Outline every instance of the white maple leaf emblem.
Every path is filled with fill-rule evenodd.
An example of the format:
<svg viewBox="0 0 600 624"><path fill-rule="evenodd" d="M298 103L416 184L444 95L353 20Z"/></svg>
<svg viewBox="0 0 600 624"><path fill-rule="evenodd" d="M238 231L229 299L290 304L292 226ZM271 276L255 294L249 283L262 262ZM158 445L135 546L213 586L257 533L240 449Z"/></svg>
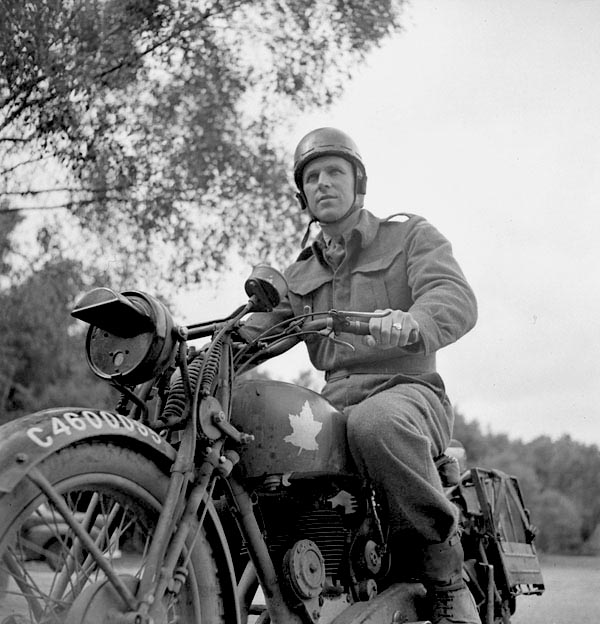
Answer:
<svg viewBox="0 0 600 624"><path fill-rule="evenodd" d="M289 419L293 432L284 438L284 441L299 447L298 455L303 450L317 450L318 448L316 437L323 425L319 422L315 420L314 415L311 409L308 401L305 401L301 409L300 414L289 414Z"/></svg>

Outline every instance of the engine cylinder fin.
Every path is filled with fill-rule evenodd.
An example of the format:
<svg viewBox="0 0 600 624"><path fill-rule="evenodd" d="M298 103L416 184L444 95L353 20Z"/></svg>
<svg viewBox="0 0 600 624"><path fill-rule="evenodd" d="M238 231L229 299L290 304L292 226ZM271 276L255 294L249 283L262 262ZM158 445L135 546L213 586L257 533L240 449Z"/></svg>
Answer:
<svg viewBox="0 0 600 624"><path fill-rule="evenodd" d="M267 532L267 541L271 550L275 552L282 552L286 550L295 542L302 539L306 539L315 543L321 552L325 561L326 575L336 577L340 574L340 566L347 548L347 532L338 513L333 510L314 510L299 516L294 525L283 532L274 518L271 528Z"/></svg>

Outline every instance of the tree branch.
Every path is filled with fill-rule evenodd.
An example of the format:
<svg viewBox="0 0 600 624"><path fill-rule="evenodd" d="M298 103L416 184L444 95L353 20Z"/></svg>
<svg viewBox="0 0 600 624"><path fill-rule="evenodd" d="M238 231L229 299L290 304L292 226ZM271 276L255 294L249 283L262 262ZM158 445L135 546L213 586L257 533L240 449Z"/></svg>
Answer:
<svg viewBox="0 0 600 624"><path fill-rule="evenodd" d="M185 22L176 27L168 34L143 50L122 59L119 63L92 76L90 81L99 80L129 65L133 66L137 61L178 36L184 31L196 27L204 21L216 14L228 10L236 9L248 3L248 0L240 0L225 7L218 2L201 13L198 18L190 22ZM48 79L48 75L43 75L32 81L28 87L28 91L24 96L24 100L0 125L0 130L4 129L22 114L28 108L44 104L73 90L72 86L66 86L62 89L55 90L52 94L33 100L28 99L35 86L44 80ZM0 111L13 101L18 99L19 95L22 90L0 103Z"/></svg>
<svg viewBox="0 0 600 624"><path fill-rule="evenodd" d="M41 76L29 81L29 83L21 86L18 91L11 95L5 98L0 103L0 109L4 109L19 98L21 94L25 92L24 98L27 99L35 87L41 82L46 79L46 76Z"/></svg>
<svg viewBox="0 0 600 624"><path fill-rule="evenodd" d="M122 186L100 188L84 188L62 187L44 189L13 191L0 192L0 197L5 196L12 196L35 195L58 192L69 192L92 193L107 193L113 191L120 191L129 187L124 185Z"/></svg>
<svg viewBox="0 0 600 624"><path fill-rule="evenodd" d="M58 92L54 93L55 94L45 96L32 101L28 101L31 91L25 96L24 101L8 116L0 126L0 131L3 130L11 124L28 108L46 103L57 97ZM65 93L71 90L72 89L65 89Z"/></svg>
<svg viewBox="0 0 600 624"><path fill-rule="evenodd" d="M10 173L20 167L42 161L47 159L54 158L57 154L52 155L45 155L23 161L16 164L10 167L0 170L0 176Z"/></svg>
<svg viewBox="0 0 600 624"><path fill-rule="evenodd" d="M30 135L26 137L0 137L0 142L21 143L25 143L29 142L35 137L34 133L30 133Z"/></svg>
<svg viewBox="0 0 600 624"><path fill-rule="evenodd" d="M38 210L50 210L67 208L69 206L65 205L48 206L23 206L7 207L0 207L0 214L3 213L18 212Z"/></svg>
<svg viewBox="0 0 600 624"><path fill-rule="evenodd" d="M59 204L38 206L20 206L0 207L0 213L7 213L16 211L50 210L65 209L69 210L77 207L94 204L98 202L98 198L88 198L90 199L73 200ZM148 204L152 200L142 199L137 199L130 197L107 197L107 202L128 203L132 205L137 205ZM183 195L181 196L172 196L173 201L192 201L189 197L185 197L182 193L197 191L197 189L183 189L178 191Z"/></svg>

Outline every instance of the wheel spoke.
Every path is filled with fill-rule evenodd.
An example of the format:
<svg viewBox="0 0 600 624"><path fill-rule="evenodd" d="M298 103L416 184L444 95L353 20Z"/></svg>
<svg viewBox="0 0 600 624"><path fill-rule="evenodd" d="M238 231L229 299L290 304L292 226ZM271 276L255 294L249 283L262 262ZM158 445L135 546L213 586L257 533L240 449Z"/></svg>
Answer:
<svg viewBox="0 0 600 624"><path fill-rule="evenodd" d="M48 623L54 622L58 623L61 621L60 614L70 603L50 597L37 582L30 570L26 568L21 556L17 556L13 549L8 549L4 552L2 560L6 570L16 585L15 589L7 589L5 594L9 596L19 596L26 604L27 611L31 621Z"/></svg>
<svg viewBox="0 0 600 624"><path fill-rule="evenodd" d="M0 493L0 578L8 579L6 588L0 581L0 621L34 624L63 624L68 619L86 624L99 622L98 609L113 609L121 613L126 608L114 591L114 585L107 575L105 568L134 595L147 564L153 534L168 488L168 475L146 458L133 451L106 445L93 463L89 461L90 453L100 453L97 446L91 444L68 449L45 460L37 467L47 482L40 489L30 477L8 494ZM195 554L189 562L189 571L195 570L199 576L189 573L178 593L167 593L159 610L162 624L191 624L199 621L220 624L232 620L224 615L228 610L223 602L217 565L203 530L198 536ZM186 550L177 567L183 566ZM49 540L55 541L52 548L47 547ZM204 585L201 591L197 584L198 580ZM227 595L233 596L232 585Z"/></svg>
<svg viewBox="0 0 600 624"><path fill-rule="evenodd" d="M64 533L65 521L56 507L48 500L40 499L30 513L26 513L14 546L5 547L0 564L0 568L13 584L4 593L6 600L18 603L21 615L27 614L29 621L47 624L64 620L60 614L64 613L85 587L91 583L106 578L91 554L87 553L79 540L72 532ZM77 510L87 496L84 490L75 492L71 491L61 497L73 515L82 514L82 527L87 526L95 543L113 564L118 560L114 558L118 545L127 531L140 530L137 526L136 514L131 508L108 494L93 493L84 513ZM31 526L55 541L56 548L52 552L36 544L34 535L23 537ZM139 576L143 558L136 557L134 567L131 571L134 577ZM46 568L45 559L49 561L52 555L53 567ZM143 553L147 552L148 537L143 545ZM149 536L150 532L147 526L142 530ZM0 620L4 619L4 613L0 607Z"/></svg>

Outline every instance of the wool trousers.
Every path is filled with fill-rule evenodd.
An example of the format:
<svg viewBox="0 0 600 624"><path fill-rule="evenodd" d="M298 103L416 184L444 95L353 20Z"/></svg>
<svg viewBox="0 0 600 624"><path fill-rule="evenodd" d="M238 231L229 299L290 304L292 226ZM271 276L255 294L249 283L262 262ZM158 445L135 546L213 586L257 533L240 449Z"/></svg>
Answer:
<svg viewBox="0 0 600 624"><path fill-rule="evenodd" d="M390 383L390 378L379 375L351 375L328 383L321 394L347 415L347 433L350 452L361 474L372 482L375 488L387 503L391 533L408 532L419 541L428 544L443 542L456 531L457 517L455 506L445 497L434 459L447 448L452 432L453 419L451 407L446 397L423 383Z"/></svg>

